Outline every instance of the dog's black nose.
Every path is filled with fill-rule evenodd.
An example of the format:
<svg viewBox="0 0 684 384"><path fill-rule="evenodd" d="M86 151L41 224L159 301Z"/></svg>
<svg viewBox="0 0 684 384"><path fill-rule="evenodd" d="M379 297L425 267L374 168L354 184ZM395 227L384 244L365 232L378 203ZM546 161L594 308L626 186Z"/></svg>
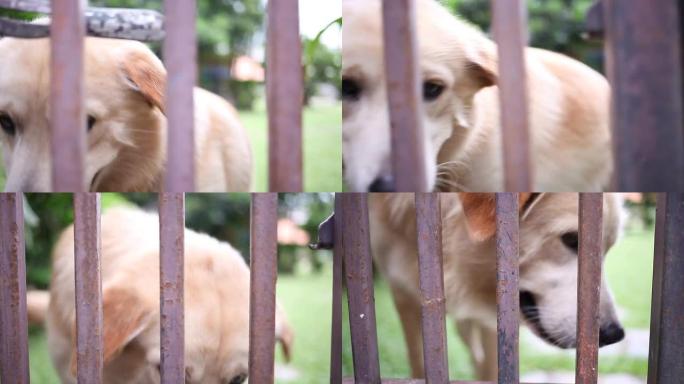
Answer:
<svg viewBox="0 0 684 384"><path fill-rule="evenodd" d="M395 188L394 181L392 176L381 176L376 178L373 182L369 187L369 192L395 192Z"/></svg>
<svg viewBox="0 0 684 384"><path fill-rule="evenodd" d="M599 335L599 346L603 346L613 344L618 342L624 339L625 333L623 328L617 323L611 323L606 326L600 328Z"/></svg>

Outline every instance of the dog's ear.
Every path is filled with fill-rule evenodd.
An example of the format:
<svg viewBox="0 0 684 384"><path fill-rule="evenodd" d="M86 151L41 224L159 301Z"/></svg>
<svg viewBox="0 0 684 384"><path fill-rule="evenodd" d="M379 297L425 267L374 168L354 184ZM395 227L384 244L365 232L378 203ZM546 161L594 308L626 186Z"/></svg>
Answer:
<svg viewBox="0 0 684 384"><path fill-rule="evenodd" d="M102 335L103 341L103 362L105 366L110 362L134 339L138 336L149 326L154 311L129 289L112 287L104 290L102 299L103 313ZM75 376L77 361L75 343L75 328L73 334L73 350L71 358L71 371Z"/></svg>
<svg viewBox="0 0 684 384"><path fill-rule="evenodd" d="M493 237L496 233L496 205L494 193L459 193L459 195L463 209L469 236L474 242L483 242ZM523 211L535 194L529 193L519 193L519 213Z"/></svg>
<svg viewBox="0 0 684 384"><path fill-rule="evenodd" d="M150 52L136 51L132 51L126 55L122 65L122 69L125 81L129 87L140 94L151 106L159 108L165 114L165 106L166 72L161 62Z"/></svg>
<svg viewBox="0 0 684 384"><path fill-rule="evenodd" d="M276 339L281 345L282 351L285 359L288 363L291 359L292 351L292 347L294 340L294 332L284 312L281 307L277 304L276 311L276 326L275 333Z"/></svg>
<svg viewBox="0 0 684 384"><path fill-rule="evenodd" d="M495 47L489 44L480 46L477 50L466 54L466 68L467 78L473 90L478 91L483 88L496 85L498 81L498 63L496 57Z"/></svg>

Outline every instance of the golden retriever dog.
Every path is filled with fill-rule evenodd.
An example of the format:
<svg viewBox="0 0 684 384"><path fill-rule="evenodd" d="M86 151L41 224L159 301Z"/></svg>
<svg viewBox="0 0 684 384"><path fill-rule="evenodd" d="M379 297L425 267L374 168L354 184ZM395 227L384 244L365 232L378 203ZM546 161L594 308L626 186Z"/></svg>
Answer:
<svg viewBox="0 0 684 384"><path fill-rule="evenodd" d="M419 45L419 68L422 78L422 122L424 129L427 184L432 189L457 192L497 192L503 189L503 167L499 107L497 46L476 28L455 17L436 0L417 0L417 34ZM612 171L611 142L609 127L609 85L603 76L581 63L563 55L539 49L525 48L528 81L530 129L534 190L543 192L600 191L608 187ZM343 153L345 183L351 191L390 192L395 191L390 152L390 134L380 0L343 0Z"/></svg>
<svg viewBox="0 0 684 384"><path fill-rule="evenodd" d="M167 155L166 147L167 125L164 107L166 72L162 63L147 46L138 42L88 37L85 41L85 109L87 116L87 148L84 172L89 191L114 191L118 192L159 191L162 187ZM51 185L50 126L49 116L50 70L50 45L48 39L29 40L25 39L1 38L0 43L0 138L7 177L6 191L50 191ZM197 190L202 192L247 191L251 188L252 156L248 136L238 119L236 110L225 100L204 90L195 89L195 159L186 159L195 162Z"/></svg>
<svg viewBox="0 0 684 384"><path fill-rule="evenodd" d="M578 254L578 193L520 194L520 277L519 282L521 318L538 337L563 349L576 347L577 282ZM497 376L496 291L496 223L494 194L441 194L443 233L443 258L446 307L470 353L478 379L495 381ZM420 293L419 285L414 196L410 194L373 194L369 199L372 248L375 263L390 285L396 307L401 319L407 346L412 373L416 378L423 375ZM617 317L614 303L605 279L602 277L600 299L600 346L611 344L623 339L624 331ZM621 204L617 196L606 194L604 200L603 243L604 256L616 240L620 225Z"/></svg>
<svg viewBox="0 0 684 384"><path fill-rule="evenodd" d="M104 383L160 383L160 354L159 227L158 216L129 208L116 208L103 215L101 225L102 266ZM187 383L241 384L247 379L249 340L249 269L240 254L228 244L186 229L185 234L185 358ZM42 315L38 308L45 299L40 292L29 292L28 305L33 321L45 319L50 354L63 383L76 383L74 276L74 233L72 225L61 236L53 252L53 269L48 309ZM279 307L276 319L276 337L281 342L285 356L289 359L293 338L293 332L283 311Z"/></svg>

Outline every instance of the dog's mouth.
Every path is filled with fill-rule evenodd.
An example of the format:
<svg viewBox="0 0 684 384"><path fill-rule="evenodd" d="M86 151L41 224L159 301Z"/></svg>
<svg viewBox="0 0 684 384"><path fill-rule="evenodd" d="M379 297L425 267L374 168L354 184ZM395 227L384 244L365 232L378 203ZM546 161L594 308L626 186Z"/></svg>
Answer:
<svg viewBox="0 0 684 384"><path fill-rule="evenodd" d="M562 349L566 349L573 348L575 345L570 341L561 341L551 335L542 325L538 306L534 294L528 291L520 291L520 309L523 316L535 334L547 342Z"/></svg>

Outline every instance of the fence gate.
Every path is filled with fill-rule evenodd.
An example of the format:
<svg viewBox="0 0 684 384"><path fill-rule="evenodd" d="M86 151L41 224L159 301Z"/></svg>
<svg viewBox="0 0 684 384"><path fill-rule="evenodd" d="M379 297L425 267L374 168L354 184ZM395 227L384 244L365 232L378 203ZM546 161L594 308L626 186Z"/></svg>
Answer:
<svg viewBox="0 0 684 384"><path fill-rule="evenodd" d="M345 194L336 197L335 226L335 257L344 259L354 371L354 378L344 378L343 383L449 383L445 328L445 306L442 265L441 220L439 194L415 194L419 272L420 281L425 379L381 379L378 354L373 287L373 276L368 217L367 194ZM684 279L684 196L681 192L658 195L653 285L653 296L648 379L649 384L677 384L684 375ZM599 328L598 317L601 276L603 194L598 193L581 193L579 197L579 246L576 383L596 383L598 374L598 356ZM496 237L497 266L498 384L519 383L518 329L519 325L518 255L519 251L518 197L516 193L496 193L497 232ZM341 346L334 351L341 367ZM455 355L452 359L467 358ZM336 288L341 290L341 282Z"/></svg>

